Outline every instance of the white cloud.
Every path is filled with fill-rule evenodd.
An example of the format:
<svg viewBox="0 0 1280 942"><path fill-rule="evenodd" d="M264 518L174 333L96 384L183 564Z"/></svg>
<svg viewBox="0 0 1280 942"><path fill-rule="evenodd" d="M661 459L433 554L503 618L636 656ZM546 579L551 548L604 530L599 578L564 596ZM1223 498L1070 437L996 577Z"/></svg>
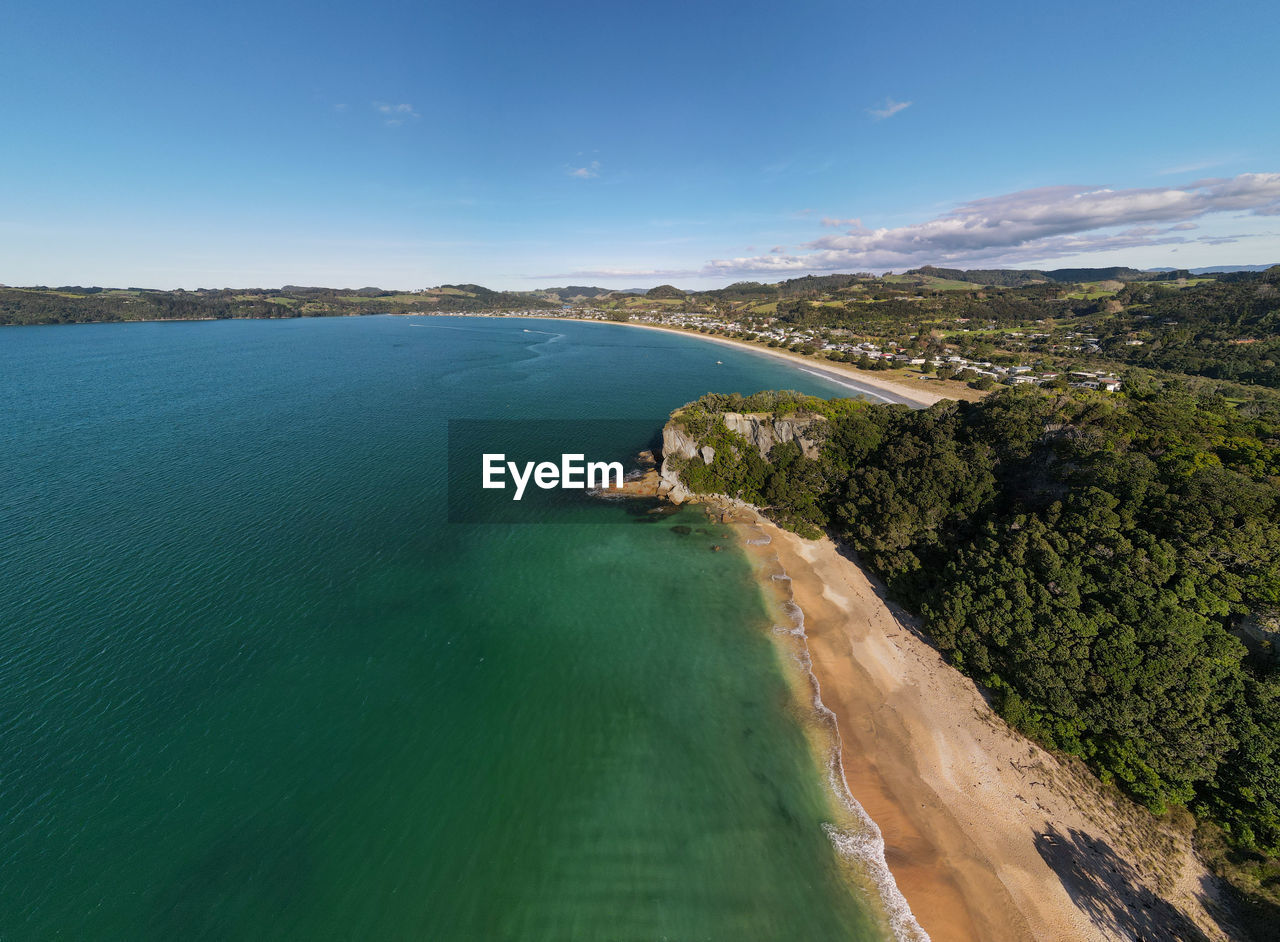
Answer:
<svg viewBox="0 0 1280 942"><path fill-rule="evenodd" d="M1165 168L1157 171L1161 175L1177 175L1197 172L1220 166L1239 158L1233 157L1216 157Z"/></svg>
<svg viewBox="0 0 1280 942"><path fill-rule="evenodd" d="M372 108L382 116L387 126L400 126L407 120L416 120L421 117L410 103L400 103L396 104L384 102L372 102Z"/></svg>
<svg viewBox="0 0 1280 942"><path fill-rule="evenodd" d="M1242 210L1258 215L1280 215L1280 173L1251 173L1227 179L1209 179L1178 187L1114 189L1082 186L1051 186L970 201L935 219L894 228L867 229L857 220L825 220L827 224L850 225L844 233L824 236L804 246L807 252L713 260L704 265L703 274L731 275L836 270L902 269L926 264L965 265L1050 258L1101 250L1188 242L1189 220L1212 213Z"/></svg>
<svg viewBox="0 0 1280 942"><path fill-rule="evenodd" d="M571 167L566 170L569 176L580 179L591 179L599 176L601 168L599 161L591 161L590 163L582 167L575 168Z"/></svg>
<svg viewBox="0 0 1280 942"><path fill-rule="evenodd" d="M610 279L640 279L669 278L677 276L690 276L696 274L692 269L659 269L605 268L584 269L536 276L539 280L556 279L576 279L587 278Z"/></svg>
<svg viewBox="0 0 1280 942"><path fill-rule="evenodd" d="M890 98L886 98L884 104L878 108L871 108L867 109L868 113L872 115L876 120L883 120L891 117L911 106L914 102L910 101L900 102Z"/></svg>

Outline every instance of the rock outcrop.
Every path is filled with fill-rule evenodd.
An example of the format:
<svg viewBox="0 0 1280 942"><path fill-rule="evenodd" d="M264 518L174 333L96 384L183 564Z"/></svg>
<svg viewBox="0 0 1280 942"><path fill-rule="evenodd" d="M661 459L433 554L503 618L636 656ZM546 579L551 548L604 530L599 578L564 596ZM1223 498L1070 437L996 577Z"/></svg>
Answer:
<svg viewBox="0 0 1280 942"><path fill-rule="evenodd" d="M765 413L722 413L727 428L758 449L761 455L766 458L775 445L782 442L796 442L806 457L817 458L823 440L826 418L819 415L778 417ZM677 412L665 425L663 431L662 456L658 493L675 503L681 503L693 497L680 479L673 457L688 461L697 458L708 466L714 459L715 452L711 446L700 444L684 427Z"/></svg>
<svg viewBox="0 0 1280 942"><path fill-rule="evenodd" d="M815 425L825 428L826 417L817 415L778 418L767 414L752 414L724 413L723 418L729 430L740 435L757 447L763 457L767 457L773 446L778 443L794 441L799 444L805 456L813 459L818 457L822 439L822 432Z"/></svg>
<svg viewBox="0 0 1280 942"><path fill-rule="evenodd" d="M678 457L686 460L701 456L698 444L673 418L666 423L663 430L662 455L658 493L675 503L683 503L692 496L682 482L671 458ZM709 464L711 459L703 458L704 462Z"/></svg>

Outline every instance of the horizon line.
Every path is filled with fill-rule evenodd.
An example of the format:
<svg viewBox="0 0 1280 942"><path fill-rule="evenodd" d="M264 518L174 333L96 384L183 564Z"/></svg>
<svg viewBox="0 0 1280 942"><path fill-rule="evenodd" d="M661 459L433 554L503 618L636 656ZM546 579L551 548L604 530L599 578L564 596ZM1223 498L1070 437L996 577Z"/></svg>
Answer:
<svg viewBox="0 0 1280 942"><path fill-rule="evenodd" d="M439 288L470 285L498 292L514 294L531 294L552 290L556 287L571 287L575 276L569 275L559 279L564 283L543 288L498 288L472 281L448 281L425 287L395 288L369 284L354 286L288 283L275 287L260 285L235 285L161 288L136 285L33 284L24 285L0 283L0 289L17 290L72 290L186 292L239 290L252 291L322 290L359 292L371 290L406 294L428 292ZM1051 273L1056 271L1126 269L1143 273L1163 273L1186 270L1190 273L1216 274L1243 271L1263 271L1280 265L1280 261L1259 263L1242 263L1234 265L1135 267L1123 264L1105 265L1066 265L1055 268L1041 267L1008 267L962 268L951 265L926 264L902 270L888 269L877 271L809 271L786 278L769 281L742 279L723 283L722 288L745 283L776 285L808 278L848 276L881 278L896 274L908 274L930 269L965 272L972 271L1038 272ZM679 287L672 281L657 281L647 287L608 288L609 292L636 292L664 286ZM580 286L606 290L600 284L585 284L591 276L582 276ZM720 290L715 288L689 289L686 294ZM1001 287L994 285L985 285L981 287Z"/></svg>

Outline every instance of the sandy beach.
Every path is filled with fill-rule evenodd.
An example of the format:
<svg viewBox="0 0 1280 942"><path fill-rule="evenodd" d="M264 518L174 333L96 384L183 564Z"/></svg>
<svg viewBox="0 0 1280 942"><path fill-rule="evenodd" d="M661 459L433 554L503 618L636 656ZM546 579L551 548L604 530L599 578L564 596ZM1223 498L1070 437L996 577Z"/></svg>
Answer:
<svg viewBox="0 0 1280 942"><path fill-rule="evenodd" d="M945 663L908 614L887 602L880 587L829 539L806 541L749 512L740 525L745 541L767 535L768 545L748 545L749 551L783 567L803 615L809 655L824 705L835 712L848 791L882 829L887 864L916 919L933 940L1224 940L1234 934L1218 922L1218 886L1193 853L1187 828L1155 818L1099 782L1078 763L1059 760L1009 728L989 707L972 682Z"/></svg>

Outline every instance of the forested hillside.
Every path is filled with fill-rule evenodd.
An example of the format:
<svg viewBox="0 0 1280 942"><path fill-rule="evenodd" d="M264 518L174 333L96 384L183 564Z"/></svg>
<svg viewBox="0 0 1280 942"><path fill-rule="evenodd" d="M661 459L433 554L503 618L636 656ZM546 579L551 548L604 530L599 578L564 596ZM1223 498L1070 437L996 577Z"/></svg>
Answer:
<svg viewBox="0 0 1280 942"><path fill-rule="evenodd" d="M158 320L341 316L422 311L469 312L558 308L557 302L541 296L495 291L476 285L445 285L427 292L409 294L370 288L352 290L287 286L281 289L216 289L160 291L139 288L117 289L69 287L0 288L0 326Z"/></svg>
<svg viewBox="0 0 1280 942"><path fill-rule="evenodd" d="M1127 285L1114 299L1125 311L1107 324L1105 351L1128 364L1280 388L1280 269L1270 272L1203 283L1185 293L1140 283ZM1129 346L1126 336L1149 336L1152 342Z"/></svg>
<svg viewBox="0 0 1280 942"><path fill-rule="evenodd" d="M1280 414L1242 415L1224 400L1165 386L1113 397L1086 391L1004 390L976 403L945 402L926 410L773 394L752 398L708 396L686 408L676 420L717 452L710 465L691 459L680 470L691 491L728 493L756 504L785 526L812 536L824 528L853 546L899 600L923 616L925 628L952 663L983 683L1006 720L1041 742L1082 758L1156 812L1181 804L1225 828L1241 852L1280 856L1280 680L1275 643L1280 632ZM818 412L830 418L820 459L808 459L795 444L775 446L766 461L717 417L722 411ZM1280 899L1280 869L1256 858L1249 889Z"/></svg>

